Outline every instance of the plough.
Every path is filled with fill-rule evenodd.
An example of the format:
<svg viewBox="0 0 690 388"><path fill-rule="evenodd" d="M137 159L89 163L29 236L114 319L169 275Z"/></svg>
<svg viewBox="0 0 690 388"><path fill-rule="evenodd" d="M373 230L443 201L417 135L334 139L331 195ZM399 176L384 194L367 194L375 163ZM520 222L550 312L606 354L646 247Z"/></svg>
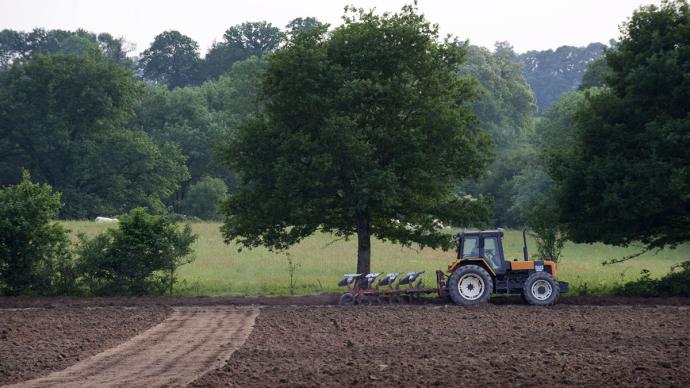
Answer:
<svg viewBox="0 0 690 388"><path fill-rule="evenodd" d="M441 297L445 291L445 276L441 271L437 271L437 288L429 288L424 286L422 276L425 271L419 272L409 272L405 274L398 272L389 273L380 279L381 273L366 273L345 274L343 279L337 285L347 287L347 291L342 294L339 301L339 305L368 304L379 304L410 303L420 299L422 295L436 293Z"/></svg>
<svg viewBox="0 0 690 388"><path fill-rule="evenodd" d="M347 288L340 298L339 304L344 305L384 303L409 303L421 299L423 295L436 294L440 297L447 296L456 304L468 305L487 302L493 293L519 293L526 303L534 305L552 305L556 303L561 293L568 291L568 283L557 280L557 267L555 262L546 258L530 261L527 253L526 234L523 230L523 260L505 258L502 243L504 233L502 229L461 233L457 235L458 248L457 257L448 267L447 272L436 270L436 287L425 287L422 277L424 272L391 272L380 278L382 272L345 274L338 285Z"/></svg>

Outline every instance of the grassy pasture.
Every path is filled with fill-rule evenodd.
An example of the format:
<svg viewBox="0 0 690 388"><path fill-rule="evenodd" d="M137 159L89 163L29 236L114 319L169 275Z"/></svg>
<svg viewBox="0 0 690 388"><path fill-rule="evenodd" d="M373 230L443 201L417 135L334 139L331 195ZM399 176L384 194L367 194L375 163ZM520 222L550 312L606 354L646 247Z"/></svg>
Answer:
<svg viewBox="0 0 690 388"><path fill-rule="evenodd" d="M182 281L175 289L178 294L187 296L208 295L289 295L289 276L287 255L283 253L274 253L262 248L238 252L237 245L225 245L219 231L220 223L192 223L193 230L200 236L195 245L196 261L180 268L179 276ZM685 260L690 260L690 245L686 244L675 249L646 254L630 261L614 265L601 266L603 260L620 257L634 253L640 249L614 247L601 244L569 244L565 246L559 267L560 278L571 283L574 288L603 294L613 284L637 278L642 269L649 269L656 278L667 273L672 265ZM290 249L289 254L294 264L298 265L295 271L295 294L313 294L338 291L337 283L344 273L354 272L356 264L356 239L335 241L331 235L317 234ZM420 250L406 248L376 240L372 248L372 270L383 272L425 270L427 284L435 284L434 273L435 269L445 269L454 257L454 252L428 249ZM520 230L508 230L504 239L504 246L508 258L522 258L522 238ZM111 226L87 221L68 221L63 224L75 234L80 232L89 235L97 234ZM528 237L528 246L531 254L536 253L536 247L532 239Z"/></svg>

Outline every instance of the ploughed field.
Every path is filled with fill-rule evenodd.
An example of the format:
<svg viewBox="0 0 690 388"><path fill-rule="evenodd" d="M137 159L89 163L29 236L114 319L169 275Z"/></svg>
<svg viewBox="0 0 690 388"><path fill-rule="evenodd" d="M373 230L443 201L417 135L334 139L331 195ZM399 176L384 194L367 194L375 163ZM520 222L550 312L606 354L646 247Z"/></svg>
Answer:
<svg viewBox="0 0 690 388"><path fill-rule="evenodd" d="M600 385L613 383L631 385L690 386L690 300L564 299L562 304L549 308L526 306L510 300L473 308L433 303L421 305L340 307L331 305L295 305L292 300L261 306L237 306L264 299L149 299L9 300L0 300L0 385L48 376L42 380L35 380L26 386L42 386L41 381L62 382L59 370L70 367L69 384L86 386L95 381L137 386L137 369L148 385L165 385L167 380L155 376L170 374L172 385L215 386L277 386L352 385L364 386L417 385ZM326 303L328 298L310 300L315 303ZM125 361L139 356L134 365ZM75 376L83 376L81 383Z"/></svg>

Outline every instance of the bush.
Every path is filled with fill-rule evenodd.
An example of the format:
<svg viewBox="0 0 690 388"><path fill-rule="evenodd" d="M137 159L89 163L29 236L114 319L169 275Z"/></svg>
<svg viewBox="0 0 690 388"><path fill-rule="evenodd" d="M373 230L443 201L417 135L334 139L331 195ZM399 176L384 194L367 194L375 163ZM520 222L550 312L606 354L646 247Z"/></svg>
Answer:
<svg viewBox="0 0 690 388"><path fill-rule="evenodd" d="M558 206L552 195L541 195L527 211L526 217L527 221L527 225L533 232L539 254L542 258L549 258L557 263L566 239L559 225L558 210Z"/></svg>
<svg viewBox="0 0 690 388"><path fill-rule="evenodd" d="M54 193L49 185L32 183L28 172L24 170L22 181L18 184L0 189L0 292L6 295L35 294L56 294L68 292L74 288L75 281L67 231L60 224L50 222L61 211L60 193Z"/></svg>
<svg viewBox="0 0 690 388"><path fill-rule="evenodd" d="M135 208L128 214L121 217L117 229L111 229L90 239L81 235L77 251L79 256L79 272L82 273L84 282L94 295L130 295L161 294L172 289L175 280L175 272L178 267L193 260L191 244L198 238L191 231L191 227L187 224L181 232L168 217L149 215L143 208Z"/></svg>
<svg viewBox="0 0 690 388"><path fill-rule="evenodd" d="M690 297L690 261L686 261L673 267L671 272L660 279L652 279L649 271L645 269L641 271L641 275L639 279L618 286L614 288L614 294L622 296L657 297L664 297L679 296ZM680 271L674 271L680 267Z"/></svg>
<svg viewBox="0 0 690 388"><path fill-rule="evenodd" d="M227 196L227 187L223 180L218 178L204 177L190 187L182 203L182 211L187 215L197 217L204 220L216 220L220 219L219 210L219 203Z"/></svg>

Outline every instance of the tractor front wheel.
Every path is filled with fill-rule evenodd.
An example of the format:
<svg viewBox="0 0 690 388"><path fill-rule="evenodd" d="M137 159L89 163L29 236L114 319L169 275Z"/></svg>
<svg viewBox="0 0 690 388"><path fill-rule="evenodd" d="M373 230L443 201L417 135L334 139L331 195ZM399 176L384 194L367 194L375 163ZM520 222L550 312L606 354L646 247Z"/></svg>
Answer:
<svg viewBox="0 0 690 388"><path fill-rule="evenodd" d="M460 305L471 305L484 303L488 301L493 291L493 281L490 275L484 268L474 265L467 265L457 268L450 277L446 287L453 302Z"/></svg>
<svg viewBox="0 0 690 388"><path fill-rule="evenodd" d="M558 282L554 280L550 274L545 272L533 272L527 279L524 284L522 293L525 301L530 305L549 306L553 305L558 301L560 290Z"/></svg>

